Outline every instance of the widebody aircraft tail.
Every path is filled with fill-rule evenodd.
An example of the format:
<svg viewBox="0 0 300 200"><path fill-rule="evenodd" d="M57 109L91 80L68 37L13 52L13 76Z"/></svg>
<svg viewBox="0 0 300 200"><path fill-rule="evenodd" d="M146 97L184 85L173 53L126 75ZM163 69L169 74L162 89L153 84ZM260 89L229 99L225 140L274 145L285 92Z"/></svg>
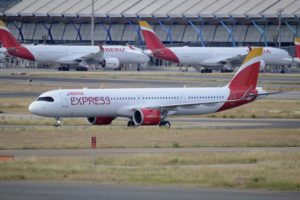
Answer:
<svg viewBox="0 0 300 200"><path fill-rule="evenodd" d="M145 21L141 21L139 22L142 34L143 34L147 49L151 51L150 53L147 53L148 55L161 59L176 63L180 63L178 56L169 48L164 45L158 37L150 25Z"/></svg>
<svg viewBox="0 0 300 200"><path fill-rule="evenodd" d="M22 46L19 43L14 37L3 21L0 21L0 40L3 46L3 47L7 48L16 47Z"/></svg>
<svg viewBox="0 0 300 200"><path fill-rule="evenodd" d="M142 34L143 34L147 49L151 49L149 50L154 51L158 49L162 49L166 47L165 46L160 40L157 35L149 24L145 21L140 21L139 23L141 30Z"/></svg>
<svg viewBox="0 0 300 200"><path fill-rule="evenodd" d="M25 59L29 60L34 61L35 59L32 53L26 48L22 46L21 45L12 34L8 28L6 26L4 22L0 20L0 41L2 44L7 50L7 51L10 55Z"/></svg>

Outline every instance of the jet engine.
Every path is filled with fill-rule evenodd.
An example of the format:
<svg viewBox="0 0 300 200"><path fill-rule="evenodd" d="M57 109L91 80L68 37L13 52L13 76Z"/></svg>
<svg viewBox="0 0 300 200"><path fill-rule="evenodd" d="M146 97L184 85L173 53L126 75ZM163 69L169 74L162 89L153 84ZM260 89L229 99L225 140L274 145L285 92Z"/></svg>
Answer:
<svg viewBox="0 0 300 200"><path fill-rule="evenodd" d="M161 114L160 110L148 109L137 109L139 110L135 110L133 116L133 120L136 125L158 125L160 123L161 119Z"/></svg>
<svg viewBox="0 0 300 200"><path fill-rule="evenodd" d="M111 57L109 58L104 59L101 63L100 63L103 68L108 69L118 69L120 65L120 63L118 59L116 58Z"/></svg>
<svg viewBox="0 0 300 200"><path fill-rule="evenodd" d="M87 119L90 124L95 125L106 125L111 124L111 123L114 119L114 117L98 116L96 117L88 117Z"/></svg>

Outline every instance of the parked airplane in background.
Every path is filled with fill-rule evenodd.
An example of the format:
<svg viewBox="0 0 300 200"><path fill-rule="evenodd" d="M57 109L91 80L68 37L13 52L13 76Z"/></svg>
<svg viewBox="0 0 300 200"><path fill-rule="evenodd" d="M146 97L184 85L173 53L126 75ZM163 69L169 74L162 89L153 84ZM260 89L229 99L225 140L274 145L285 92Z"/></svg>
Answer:
<svg viewBox="0 0 300 200"><path fill-rule="evenodd" d="M183 65L192 66L199 71L204 68L214 68L231 69L241 64L243 60L249 52L249 47L166 47L160 40L157 35L151 27L146 21L140 21L139 24L148 50L144 51L147 55L151 56ZM268 47L264 47L261 65L262 69L266 65L277 66L281 66L290 65L292 62L288 60L290 57L287 51L278 48Z"/></svg>
<svg viewBox="0 0 300 200"><path fill-rule="evenodd" d="M269 94L259 87L256 87L263 48L255 48L249 54L238 71L232 79L229 84L223 87L205 88L151 88L117 89L64 89L49 91L42 94L33 102L29 105L29 111L34 114L47 117L54 117L58 120L57 123L59 126L61 117L86 117L91 124L100 125L110 124L116 117L125 117L129 118L128 126L151 125L156 125L170 127L170 122L165 120L170 115L197 115L217 112L233 108L253 101L260 96L265 96Z"/></svg>
<svg viewBox="0 0 300 200"><path fill-rule="evenodd" d="M295 58L293 60L298 63L300 64L300 37L296 38L295 37L294 43L295 41Z"/></svg>
<svg viewBox="0 0 300 200"><path fill-rule="evenodd" d="M0 41L7 50L8 53L13 56L33 61L50 63L69 64L77 64L86 67L90 64L101 64L102 68L112 69L116 69L120 67L120 64L143 64L149 62L149 57L143 53L141 49L130 47L132 46L119 46L115 45L111 46L78 46L56 45L21 45L14 37L9 30L1 20L0 23Z"/></svg>

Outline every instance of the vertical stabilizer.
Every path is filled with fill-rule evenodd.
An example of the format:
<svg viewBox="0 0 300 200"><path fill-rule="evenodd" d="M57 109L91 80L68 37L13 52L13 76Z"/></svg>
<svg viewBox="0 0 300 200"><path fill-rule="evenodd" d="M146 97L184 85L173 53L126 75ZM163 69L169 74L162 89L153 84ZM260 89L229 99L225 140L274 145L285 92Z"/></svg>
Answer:
<svg viewBox="0 0 300 200"><path fill-rule="evenodd" d="M2 21L0 21L0 41L5 48L19 47L20 45L6 26L4 22Z"/></svg>
<svg viewBox="0 0 300 200"><path fill-rule="evenodd" d="M149 49L153 51L160 49L161 49L165 48L164 44L161 42L157 35L149 24L145 21L140 21L139 23L141 30L142 34L143 34L147 49Z"/></svg>

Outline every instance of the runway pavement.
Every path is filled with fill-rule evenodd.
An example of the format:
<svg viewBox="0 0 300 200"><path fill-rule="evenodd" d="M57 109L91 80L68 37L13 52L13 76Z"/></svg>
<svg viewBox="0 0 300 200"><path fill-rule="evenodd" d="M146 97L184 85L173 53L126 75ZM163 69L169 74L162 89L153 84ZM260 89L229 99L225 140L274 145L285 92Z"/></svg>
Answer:
<svg viewBox="0 0 300 200"><path fill-rule="evenodd" d="M105 86L114 87L150 87L183 87L190 84L194 86L195 82L185 82L165 80L147 80L126 79L122 79L116 78L117 79L101 78L73 78L51 77L32 77L34 84L49 84L62 85L71 84L72 86L76 85L80 88L83 84L85 88L86 87L91 87L91 85L95 86L95 84L99 86L104 83L108 85ZM215 76L207 76L207 75L201 78L214 79L211 81L203 81L199 82L201 87L221 86L214 81L215 79L226 80L223 85L229 81L229 77ZM15 83L27 83L30 77L24 76L18 76L0 75L0 81L9 82L11 81ZM28 97L37 96L41 94L37 92L16 92L18 93L10 92L0 92L0 97ZM300 99L300 92L296 91L287 92L273 95L266 98L281 99ZM266 79L275 83L273 85L277 84L281 87L285 87L281 83L283 80L284 82L288 81L292 83L298 81L294 78L280 77L269 77ZM181 77L186 77L185 75Z"/></svg>
<svg viewBox="0 0 300 200"><path fill-rule="evenodd" d="M185 117L171 117L167 119L171 122L172 127L170 128L179 129L209 128L220 129L256 129L267 128L292 129L300 129L300 119L289 119L255 118L208 118L192 117L189 116ZM46 118L30 114L15 114L1 113L0 117L10 120L10 119L15 120L19 119L22 120L27 119L34 120L44 119ZM2 124L2 126L0 122L0 128L7 128L12 127L16 128L36 127L46 127L50 125L28 125ZM117 124L124 124L122 125L107 125L113 127L126 127L128 119L126 118L116 118L121 122ZM76 126L80 127L91 126L88 122L86 125L62 125L65 127L72 127ZM55 124L55 120L53 118L53 125ZM80 118L84 121L87 120L84 118Z"/></svg>
<svg viewBox="0 0 300 200"><path fill-rule="evenodd" d="M98 199L109 200L220 200L218 199L227 200L235 200L233 199L242 200L296 200L300 199L300 193L294 192L281 192L265 191L243 190L210 189L194 188L189 188L174 186L130 186L114 185L95 183L63 182L45 182L39 181L35 182L27 181L20 182L12 181L8 182L0 181L0 199L3 200L54 200L94 200Z"/></svg>
<svg viewBox="0 0 300 200"><path fill-rule="evenodd" d="M90 158L91 156L96 157L102 157L109 156L107 157L116 156L132 155L143 154L152 154L175 153L201 153L206 152L219 153L223 153L225 152L230 153L253 152L287 152L285 153L294 152L300 152L300 147L203 147L201 148L114 148L88 149L44 149L10 150L0 150L0 155L12 155L19 159L34 157L39 158L60 158L64 157L79 158Z"/></svg>
<svg viewBox="0 0 300 200"><path fill-rule="evenodd" d="M18 200L32 200L36 199L41 200L59 199L69 200L84 199L88 200L96 199L119 200L146 200L150 199L159 200L200 200L215 200L219 199L226 200L238 199L247 200L296 200L300 199L300 192L279 192L255 190L235 190L217 189L187 188L175 186L134 186L114 185L95 183L69 182L22 181L0 181L0 200L7 200L11 199ZM45 158L69 157L76 158L89 158L92 156L118 156L142 154L182 153L217 152L292 152L300 152L300 147L246 147L228 148L206 147L204 148L133 148L97 149L93 150L87 149L39 149L17 150L0 150L0 155L13 155L19 159L24 159L32 157ZM33 77L33 84L70 85L86 86L97 85L101 83L105 83L117 86L130 87L134 86L143 87L182 87L187 84L193 84L196 82L189 82L185 83L179 80L183 77L186 78L212 79L202 81L203 86L216 86L222 83L228 82L232 76L206 75L200 74L196 76L183 74L176 76L179 81L169 80L150 80L142 80L111 78L70 78L48 77ZM171 118L172 128L215 128L238 129L277 128L300 128L300 120L288 119L236 119L184 117L185 118ZM280 86L284 82L299 82L299 78L274 76L275 77L260 77L260 83L266 82L273 83ZM40 95L40 92L0 92L0 98L11 97L36 97ZM25 84L30 77L26 76L18 76L0 75L0 81ZM280 99L300 99L300 92L289 92L274 95L267 98ZM20 117L27 118L34 117L31 115L15 115L1 114L0 116L16 118ZM0 125L0 128L13 127L29 127L33 125ZM124 119L124 127L127 126Z"/></svg>

